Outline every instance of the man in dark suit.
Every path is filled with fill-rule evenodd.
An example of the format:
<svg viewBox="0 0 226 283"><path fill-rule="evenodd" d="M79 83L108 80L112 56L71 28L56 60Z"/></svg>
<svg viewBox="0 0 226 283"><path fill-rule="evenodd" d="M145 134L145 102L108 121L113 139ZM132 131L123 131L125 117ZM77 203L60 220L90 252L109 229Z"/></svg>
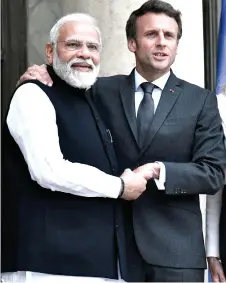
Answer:
<svg viewBox="0 0 226 283"><path fill-rule="evenodd" d="M107 78L100 78L92 89L93 98L100 113L111 132L121 173L126 168L135 169L142 165L147 166L153 170L155 178L148 182L147 190L138 200L133 203L133 214L134 230L137 244L146 266L147 281L172 281L176 282L189 281L203 281L206 265L202 229L202 220L199 203L199 194L215 194L223 184L224 180L223 167L226 163L226 159L223 142L223 133L215 95L209 91L177 78L170 68L175 59L179 40L182 34L182 28L180 12L175 10L170 4L157 0L150 0L145 3L137 10L132 13L127 23L126 30L129 50L135 54L136 60L136 67L129 76L115 76ZM21 79L34 77L37 67L29 69ZM46 72L42 70L43 80L47 81Z"/></svg>
<svg viewBox="0 0 226 283"><path fill-rule="evenodd" d="M149 181L147 190L133 205L134 232L139 250L146 263L147 281L203 281L206 265L202 231L202 221L199 202L199 194L214 194L223 184L223 171L222 166L225 162L225 157L222 128L215 95L209 91L177 78L170 68L175 59L179 40L182 34L182 29L180 13L167 3L153 0L147 2L131 14L126 27L129 50L135 53L136 61L136 67L129 76L117 76L109 78L100 79L93 90L94 99L98 108L111 131L115 146L116 153L121 169L129 167L133 169L143 164L155 162L151 165L155 172L157 181ZM139 101L141 107L146 94L146 90L142 91L143 83L147 81L155 85L152 93L154 114L149 128L142 144L140 144L139 127Z"/></svg>

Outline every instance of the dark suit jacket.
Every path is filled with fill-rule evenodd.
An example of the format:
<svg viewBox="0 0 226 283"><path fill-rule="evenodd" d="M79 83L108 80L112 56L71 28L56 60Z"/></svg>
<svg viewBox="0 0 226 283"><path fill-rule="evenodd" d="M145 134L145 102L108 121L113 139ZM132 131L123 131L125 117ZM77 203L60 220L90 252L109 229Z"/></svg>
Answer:
<svg viewBox="0 0 226 283"><path fill-rule="evenodd" d="M139 199L133 202L133 217L135 236L140 253L148 263L161 266L187 268L205 268L206 265L202 231L202 221L199 203L199 194L213 194L224 184L224 175L222 167L226 162L222 128L215 95L209 91L177 78L172 72L163 91L144 147L140 149L137 142L137 132L135 112L135 100L134 71L128 76L121 75L99 79L92 89L94 101L106 124L110 129L121 172L126 168L133 169L148 162L162 161L166 168L166 174L165 191L159 191L153 180L148 182L147 189Z"/></svg>

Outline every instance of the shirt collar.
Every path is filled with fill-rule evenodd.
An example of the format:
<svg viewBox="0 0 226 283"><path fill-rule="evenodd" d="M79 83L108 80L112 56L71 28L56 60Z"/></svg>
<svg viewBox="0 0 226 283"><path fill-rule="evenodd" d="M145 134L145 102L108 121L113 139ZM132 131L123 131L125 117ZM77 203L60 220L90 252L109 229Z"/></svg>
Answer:
<svg viewBox="0 0 226 283"><path fill-rule="evenodd" d="M170 75L170 71L168 72L159 78L152 82L155 85L162 90L163 90ZM147 80L142 77L137 71L135 68L135 91L139 91L141 90L140 88L140 84L144 82L147 82Z"/></svg>

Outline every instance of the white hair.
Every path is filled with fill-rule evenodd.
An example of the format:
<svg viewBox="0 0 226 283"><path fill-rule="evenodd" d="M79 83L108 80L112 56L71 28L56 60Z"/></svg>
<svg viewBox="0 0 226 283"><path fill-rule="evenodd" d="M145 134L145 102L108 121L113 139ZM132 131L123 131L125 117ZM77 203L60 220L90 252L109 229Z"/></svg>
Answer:
<svg viewBox="0 0 226 283"><path fill-rule="evenodd" d="M102 47L101 33L98 27L96 19L89 15L84 13L71 13L59 19L56 23L52 28L50 32L49 39L51 44L56 44L57 40L59 36L59 30L65 23L72 22L78 22L87 23L93 25L97 31L97 32L99 36L100 44Z"/></svg>

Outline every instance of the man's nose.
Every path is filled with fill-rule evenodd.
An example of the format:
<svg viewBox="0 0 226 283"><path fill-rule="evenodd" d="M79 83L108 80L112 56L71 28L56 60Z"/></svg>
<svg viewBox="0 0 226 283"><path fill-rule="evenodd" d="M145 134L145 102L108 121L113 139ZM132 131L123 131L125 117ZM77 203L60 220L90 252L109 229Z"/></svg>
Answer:
<svg viewBox="0 0 226 283"><path fill-rule="evenodd" d="M159 46L165 46L166 44L166 40L164 34L165 33L159 33L157 40L157 41L156 45Z"/></svg>
<svg viewBox="0 0 226 283"><path fill-rule="evenodd" d="M84 43L81 48L78 50L77 54L79 58L89 59L91 57L90 52L90 51L86 45Z"/></svg>

